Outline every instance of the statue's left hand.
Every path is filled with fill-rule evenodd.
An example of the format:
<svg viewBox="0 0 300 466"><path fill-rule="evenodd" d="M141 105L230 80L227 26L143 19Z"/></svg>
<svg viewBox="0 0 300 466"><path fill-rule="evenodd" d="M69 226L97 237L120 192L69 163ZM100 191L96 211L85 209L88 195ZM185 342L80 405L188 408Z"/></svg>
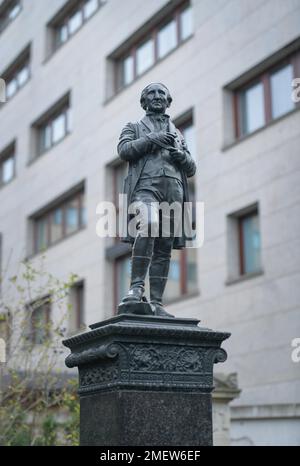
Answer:
<svg viewBox="0 0 300 466"><path fill-rule="evenodd" d="M175 162L184 163L186 160L186 155L184 151L183 151L179 149L175 148L170 150L170 153Z"/></svg>

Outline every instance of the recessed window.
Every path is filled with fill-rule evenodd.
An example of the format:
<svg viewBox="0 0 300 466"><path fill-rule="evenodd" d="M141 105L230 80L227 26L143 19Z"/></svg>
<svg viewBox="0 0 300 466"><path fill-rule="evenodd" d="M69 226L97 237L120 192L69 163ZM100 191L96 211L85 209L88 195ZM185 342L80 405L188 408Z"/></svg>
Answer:
<svg viewBox="0 0 300 466"><path fill-rule="evenodd" d="M285 66L274 72L270 76L271 91L272 107L272 117L277 118L293 109L295 104L291 98L291 83L293 79L293 68L291 64Z"/></svg>
<svg viewBox="0 0 300 466"><path fill-rule="evenodd" d="M255 211L244 216L239 217L239 239L240 261L240 271L241 275L254 273L261 269L261 244L259 222L258 213L259 212Z"/></svg>
<svg viewBox="0 0 300 466"><path fill-rule="evenodd" d="M137 48L136 55L136 60L137 64L136 66L136 70L137 76L141 74L153 65L154 61L154 43L152 39L150 39Z"/></svg>
<svg viewBox="0 0 300 466"><path fill-rule="evenodd" d="M159 30L158 35L158 58L162 58L166 55L177 46L177 24L175 20L173 20Z"/></svg>
<svg viewBox="0 0 300 466"><path fill-rule="evenodd" d="M86 325L85 324L84 293L84 281L77 283L71 288L70 293L70 303L71 305L69 317L69 329L70 333L84 329Z"/></svg>
<svg viewBox="0 0 300 466"><path fill-rule="evenodd" d="M185 40L193 34L193 21L192 10L191 6L189 6L182 11L180 15L180 28L181 40Z"/></svg>
<svg viewBox="0 0 300 466"><path fill-rule="evenodd" d="M248 207L228 216L227 231L228 235L227 240L227 257L229 272L229 282L245 277L250 277L262 272L261 249L261 236L259 212L257 203L255 205Z"/></svg>
<svg viewBox="0 0 300 466"><path fill-rule="evenodd" d="M167 15L162 24L161 19L148 33L148 39L137 40L134 45L129 47L126 52L114 59L116 78L116 91L121 88L129 84L142 74L152 67L157 61L163 58L169 53L177 47L185 40L193 34L192 7L187 3L185 3Z"/></svg>
<svg viewBox="0 0 300 466"><path fill-rule="evenodd" d="M19 0L7 0L5 1L4 1L0 8L0 33L17 17L20 12L22 8L21 1Z"/></svg>
<svg viewBox="0 0 300 466"><path fill-rule="evenodd" d="M242 125L244 134L250 133L261 127L265 124L264 103L264 97L263 84L259 82L253 86L245 90L241 95L241 103Z"/></svg>
<svg viewBox="0 0 300 466"><path fill-rule="evenodd" d="M30 79L30 49L28 46L16 59L9 67L8 69L3 72L3 77L6 83L6 99L7 101L13 97Z"/></svg>
<svg viewBox="0 0 300 466"><path fill-rule="evenodd" d="M51 306L49 296L42 299L32 303L27 306L27 313L30 313L29 330L28 338L32 344L37 345L43 344L49 339L50 335L50 327L51 323L50 320Z"/></svg>
<svg viewBox="0 0 300 466"><path fill-rule="evenodd" d="M300 61L300 51L291 55L281 63L277 64L257 77L248 84L234 91L235 113L235 132L237 138L250 134L274 120L288 113L300 105L292 100L292 81L297 75L297 68Z"/></svg>
<svg viewBox="0 0 300 466"><path fill-rule="evenodd" d="M7 184L14 179L15 175L15 144L13 143L2 151L0 154L0 187L1 187Z"/></svg>
<svg viewBox="0 0 300 466"><path fill-rule="evenodd" d="M37 151L36 156L41 155L55 145L63 140L71 131L71 123L70 119L71 117L69 96L67 96L58 103L36 122L33 126L35 131L34 133L37 140Z"/></svg>
<svg viewBox="0 0 300 466"><path fill-rule="evenodd" d="M50 33L54 36L53 45L54 51L66 42L84 25L86 21L90 19L102 5L106 3L106 0L69 0L60 12L49 22Z"/></svg>
<svg viewBox="0 0 300 466"><path fill-rule="evenodd" d="M49 209L46 209L46 212L33 218L33 222L34 240L33 249L35 253L41 252L51 245L54 244L60 240L67 237L83 228L86 224L86 220L84 196L84 191L81 190L53 207Z"/></svg>

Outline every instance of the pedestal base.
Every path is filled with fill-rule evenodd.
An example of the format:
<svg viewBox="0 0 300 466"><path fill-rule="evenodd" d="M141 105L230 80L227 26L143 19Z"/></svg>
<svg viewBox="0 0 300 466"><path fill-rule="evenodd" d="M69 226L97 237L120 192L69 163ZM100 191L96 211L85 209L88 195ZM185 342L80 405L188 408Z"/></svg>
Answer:
<svg viewBox="0 0 300 466"><path fill-rule="evenodd" d="M220 346L223 340L229 337L230 333L222 333L199 327L199 320L146 316L122 315L91 325L92 330L64 341L65 346L71 348L72 352L66 359L66 366L71 367L78 366L79 377L81 445L129 445L171 445L200 446L212 444L212 413L211 392L213 388L213 363L225 361L226 353Z"/></svg>

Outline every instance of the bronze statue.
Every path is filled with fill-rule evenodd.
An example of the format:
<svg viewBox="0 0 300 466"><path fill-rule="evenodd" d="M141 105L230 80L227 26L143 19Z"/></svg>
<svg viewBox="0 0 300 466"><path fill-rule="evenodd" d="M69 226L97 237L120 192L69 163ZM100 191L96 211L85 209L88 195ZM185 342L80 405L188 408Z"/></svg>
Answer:
<svg viewBox="0 0 300 466"><path fill-rule="evenodd" d="M141 120L135 123L128 123L122 130L118 146L118 153L121 159L129 163L128 172L124 185L124 192L127 196L128 205L133 202L142 203L146 208L147 215L143 216L142 209L137 232L134 238L128 232L121 240L132 242L131 275L130 289L119 305L119 313L130 312L137 314L150 314L158 316L174 317L165 310L162 300L164 291L167 281L172 248L181 249L185 247L185 234L176 235L174 218L169 219L171 223L171 231L167 238L161 234L162 215L159 211L158 204L164 201L170 203L176 202L182 204L189 201L187 178L193 176L196 171L196 166L182 135L165 112L172 102L171 96L167 87L160 83L152 83L142 91L140 102L146 114ZM144 295L145 278L149 268L150 298L150 307ZM129 214L127 220L131 220Z"/></svg>

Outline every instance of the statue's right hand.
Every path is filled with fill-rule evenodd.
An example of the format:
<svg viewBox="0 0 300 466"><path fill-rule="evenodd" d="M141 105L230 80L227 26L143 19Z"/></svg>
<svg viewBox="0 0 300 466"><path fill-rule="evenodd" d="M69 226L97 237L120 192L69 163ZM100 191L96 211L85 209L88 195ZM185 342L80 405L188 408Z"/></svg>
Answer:
<svg viewBox="0 0 300 466"><path fill-rule="evenodd" d="M157 132L149 133L148 135L155 143L155 140L167 145L174 146L174 142L176 137L173 133L161 131Z"/></svg>

